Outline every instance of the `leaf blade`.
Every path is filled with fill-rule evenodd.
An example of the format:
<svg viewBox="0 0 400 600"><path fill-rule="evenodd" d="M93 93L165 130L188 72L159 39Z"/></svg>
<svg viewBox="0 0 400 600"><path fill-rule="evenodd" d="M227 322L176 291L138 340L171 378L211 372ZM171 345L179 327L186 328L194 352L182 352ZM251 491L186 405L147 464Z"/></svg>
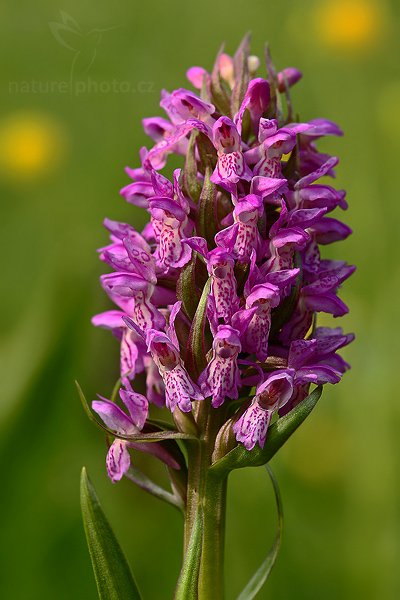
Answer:
<svg viewBox="0 0 400 600"><path fill-rule="evenodd" d="M108 522L100 505L96 492L87 475L85 467L81 474L81 507L85 532L100 600L141 600L141 596L122 550Z"/></svg>
<svg viewBox="0 0 400 600"><path fill-rule="evenodd" d="M216 185L210 180L212 173L212 168L207 165L205 173L204 181L199 200L198 229L200 235L206 239L211 244L217 231L217 223L216 206L217 190Z"/></svg>
<svg viewBox="0 0 400 600"><path fill-rule="evenodd" d="M205 336L204 336L206 320L207 307L208 297L210 292L211 282L211 278L209 278L204 287L190 330L188 344L186 362L186 366L190 374L196 379L197 379L206 366Z"/></svg>

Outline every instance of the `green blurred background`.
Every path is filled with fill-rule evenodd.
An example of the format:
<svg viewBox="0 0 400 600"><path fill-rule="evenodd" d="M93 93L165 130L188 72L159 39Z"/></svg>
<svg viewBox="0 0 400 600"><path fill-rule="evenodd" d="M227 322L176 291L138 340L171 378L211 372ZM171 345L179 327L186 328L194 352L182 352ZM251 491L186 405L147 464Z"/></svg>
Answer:
<svg viewBox="0 0 400 600"><path fill-rule="evenodd" d="M0 159L2 270L0 370L1 521L0 528L0 598L17 600L96 599L96 592L81 524L78 489L80 466L86 465L147 599L170 599L179 570L182 530L179 514L125 482L113 486L105 476L105 441L81 410L73 382L77 377L90 399L98 392L108 395L118 374L118 345L109 333L90 326L90 316L110 306L97 281L102 269L94 251L108 239L101 223L104 216L129 221L140 229L147 215L119 198L118 190L128 181L122 167L138 165L138 148L148 142L141 129L141 119L158 113L159 90L186 86L185 69L194 64L210 67L222 40L232 53L246 30L253 30L253 53L262 55L264 41L269 41L277 67L298 66L305 76L292 93L295 107L303 120L323 116L338 122L347 133L344 139L328 139L322 147L341 156L337 183L348 190L349 210L345 217L356 232L348 241L330 250L332 256L357 264L358 270L341 294L352 310L342 325L357 333L357 340L345 355L354 367L339 386L326 388L317 410L273 462L283 494L286 517L284 543L279 562L260 598L319 600L400 598L399 541L399 459L398 346L397 340L399 279L398 252L399 203L396 176L400 146L399 2L378 0L224 1L138 3L100 0L91 3L9 0L0 5L1 90ZM236 473L230 484L227 542L227 598L232 599L261 560L273 537L275 516L272 493L263 469ZM57 27L64 19L70 32Z"/></svg>

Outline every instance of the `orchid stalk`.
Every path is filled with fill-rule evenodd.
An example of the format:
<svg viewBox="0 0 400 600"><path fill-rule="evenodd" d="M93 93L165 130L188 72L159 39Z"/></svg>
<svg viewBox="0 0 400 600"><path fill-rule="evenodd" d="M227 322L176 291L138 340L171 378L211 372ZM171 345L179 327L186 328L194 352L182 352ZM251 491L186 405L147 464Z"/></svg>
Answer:
<svg viewBox="0 0 400 600"><path fill-rule="evenodd" d="M143 126L155 145L140 150L141 166L125 169L132 181L120 191L125 200L148 211L149 222L141 233L130 224L104 220L111 239L98 256L113 271L102 276L101 285L117 307L93 318L94 325L109 329L121 344L120 379L112 398L97 397L89 409L80 390L88 415L107 433L110 444L105 463L112 483L126 477L147 492L180 509L184 519L183 564L174 599L218 600L224 598L224 541L226 495L229 472L237 468L266 465L316 405L324 383L337 384L349 366L337 352L354 338L339 328L317 327L318 312L339 317L349 312L337 290L355 269L342 261L321 258L320 247L347 238L352 230L329 213L346 209L345 192L318 180L334 176L338 158L317 151L319 137L343 135L336 123L320 118L305 122L295 121L289 89L302 77L298 69L290 68L277 72L266 50L266 73L258 77L261 61L249 53L249 40L246 36L233 58L221 50L211 73L200 67L191 67L186 74L194 90L162 91L161 105L167 117L144 118ZM98 504L93 490L84 475L82 498L87 532L100 598L140 598L133 576L126 575L124 591L117 590L116 578L102 575L98 563L122 562L120 548L110 532L106 543L97 536L96 511L86 508ZM172 489L164 490L135 467L135 451L145 452L166 465ZM281 527L271 553L239 597L248 600L255 597L273 566L280 543ZM183 164L170 177L163 171L171 154L180 156ZM281 520L281 503L277 484L269 468ZM154 407L165 408L165 421L153 418ZM110 548L116 544L117 551L109 560Z"/></svg>

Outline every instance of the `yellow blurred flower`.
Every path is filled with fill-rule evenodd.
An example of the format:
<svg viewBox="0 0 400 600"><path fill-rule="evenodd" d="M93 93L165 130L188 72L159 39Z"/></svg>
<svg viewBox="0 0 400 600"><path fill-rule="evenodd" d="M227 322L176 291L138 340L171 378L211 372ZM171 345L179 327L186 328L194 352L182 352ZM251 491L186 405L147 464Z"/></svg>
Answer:
<svg viewBox="0 0 400 600"><path fill-rule="evenodd" d="M335 49L347 52L367 50L382 37L386 24L384 4L383 0L336 0L327 0L318 5L315 12L314 26L321 43Z"/></svg>
<svg viewBox="0 0 400 600"><path fill-rule="evenodd" d="M61 124L55 119L49 115L31 112L18 112L10 115L0 121L0 173L2 178L21 181L31 180L51 174L60 164L65 156L67 145L65 131Z"/></svg>

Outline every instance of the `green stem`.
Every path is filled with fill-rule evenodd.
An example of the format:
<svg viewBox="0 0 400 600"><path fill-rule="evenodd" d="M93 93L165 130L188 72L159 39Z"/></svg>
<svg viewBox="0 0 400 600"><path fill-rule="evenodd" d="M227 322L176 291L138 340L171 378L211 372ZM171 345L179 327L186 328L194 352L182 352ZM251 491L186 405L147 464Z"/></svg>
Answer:
<svg viewBox="0 0 400 600"><path fill-rule="evenodd" d="M222 600L224 596L224 553L225 531L226 498L227 484L227 478L220 479L210 473L207 477L203 498L203 532L201 562L198 587L199 592L198 596L199 600Z"/></svg>
<svg viewBox="0 0 400 600"><path fill-rule="evenodd" d="M223 411L212 409L210 401L206 400L200 404L196 420L200 432L200 441L190 442L189 448L187 505L184 534L185 556L190 552L190 543L192 533L200 513L202 517L201 551L198 553L201 558L200 570L196 594L187 596L187 600L223 600L223 577L224 543L227 476L216 473L210 472L211 458L214 449L216 436L224 417Z"/></svg>

